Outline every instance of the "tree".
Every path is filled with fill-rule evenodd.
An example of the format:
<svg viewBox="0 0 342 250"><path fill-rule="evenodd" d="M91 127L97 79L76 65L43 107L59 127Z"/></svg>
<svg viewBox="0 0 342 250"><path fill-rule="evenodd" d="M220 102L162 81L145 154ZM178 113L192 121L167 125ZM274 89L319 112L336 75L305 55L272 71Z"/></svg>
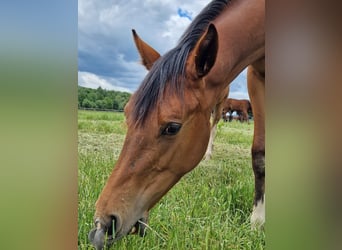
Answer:
<svg viewBox="0 0 342 250"><path fill-rule="evenodd" d="M115 98L113 101L112 109L117 110L119 110L119 105L117 100Z"/></svg>
<svg viewBox="0 0 342 250"><path fill-rule="evenodd" d="M104 101L102 100L96 100L95 103L95 108L100 109L104 109Z"/></svg>
<svg viewBox="0 0 342 250"><path fill-rule="evenodd" d="M78 86L78 100L79 106L82 106L83 101L86 97L88 93L87 94L87 89L85 88L81 88L83 87Z"/></svg>
<svg viewBox="0 0 342 250"><path fill-rule="evenodd" d="M106 94L106 90L105 90L100 87L99 86L96 90L97 101L98 100L103 100L105 98Z"/></svg>
<svg viewBox="0 0 342 250"><path fill-rule="evenodd" d="M87 97L90 101L95 102L97 100L97 96L95 92L96 91L94 91L90 92L87 96Z"/></svg>
<svg viewBox="0 0 342 250"><path fill-rule="evenodd" d="M94 107L94 103L86 98L85 98L82 103L82 107L87 108L93 108Z"/></svg>
<svg viewBox="0 0 342 250"><path fill-rule="evenodd" d="M78 86L78 103L79 107L90 108L106 109L123 110L129 99L131 95L130 93L111 90L111 91L106 90L99 87L96 89L87 88Z"/></svg>
<svg viewBox="0 0 342 250"><path fill-rule="evenodd" d="M104 108L107 109L113 109L113 100L111 98L107 97L105 97L104 101L103 99L104 104Z"/></svg>

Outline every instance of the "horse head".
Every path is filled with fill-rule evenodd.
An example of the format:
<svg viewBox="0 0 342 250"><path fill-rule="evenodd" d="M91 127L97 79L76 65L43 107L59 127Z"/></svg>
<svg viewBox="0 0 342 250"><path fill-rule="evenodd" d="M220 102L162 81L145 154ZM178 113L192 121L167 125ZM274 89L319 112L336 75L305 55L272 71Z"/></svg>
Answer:
<svg viewBox="0 0 342 250"><path fill-rule="evenodd" d="M128 234L132 231L144 233L144 224L147 220L148 211L179 181L182 176L194 168L201 160L204 154L208 143L210 131L210 124L209 119L212 108L210 104L206 104L204 93L206 88L205 77L209 72L215 61L218 45L218 37L214 25L210 25L207 30L188 55L181 55L182 50L177 48L162 56L146 43L141 40L133 30L133 35L144 66L150 70L138 90L132 96L125 108L125 113L128 130L121 153L114 169L100 195L96 203L95 222L96 228L90 232L89 238L98 249L103 248L106 233L110 242ZM184 68L177 69L170 57L184 57Z"/></svg>

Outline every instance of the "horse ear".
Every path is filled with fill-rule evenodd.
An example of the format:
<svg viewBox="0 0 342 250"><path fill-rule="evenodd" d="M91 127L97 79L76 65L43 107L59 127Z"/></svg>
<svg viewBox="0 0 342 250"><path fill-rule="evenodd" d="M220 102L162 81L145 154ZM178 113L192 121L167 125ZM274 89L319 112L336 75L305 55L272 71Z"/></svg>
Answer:
<svg viewBox="0 0 342 250"><path fill-rule="evenodd" d="M217 31L214 25L210 24L206 33L202 37L195 47L195 61L196 73L198 77L203 77L207 74L208 74L215 62L217 54L218 46L218 36Z"/></svg>
<svg viewBox="0 0 342 250"><path fill-rule="evenodd" d="M133 36L135 44L137 48L142 60L142 64L146 67L147 71L151 69L153 64L160 56L160 54L154 49L142 40L138 35L134 29L132 29Z"/></svg>

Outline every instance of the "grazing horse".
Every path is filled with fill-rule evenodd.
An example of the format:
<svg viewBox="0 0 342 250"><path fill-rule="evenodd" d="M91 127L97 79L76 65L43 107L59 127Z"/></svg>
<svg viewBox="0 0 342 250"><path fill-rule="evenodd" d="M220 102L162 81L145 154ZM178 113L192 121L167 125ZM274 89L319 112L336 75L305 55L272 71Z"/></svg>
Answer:
<svg viewBox="0 0 342 250"><path fill-rule="evenodd" d="M252 149L252 162L255 179L255 191L254 204L251 220L253 227L264 224L265 128L264 124L265 62L265 32L264 28L265 4L263 0L254 1L246 0L214 0L206 6L190 25L181 38L178 45L152 63L148 73L138 89L131 97L125 108L127 132L122 150L115 166L95 205L96 209L94 217L95 228L89 232L89 239L97 249L103 249L106 239L110 243L132 232L139 232L142 236L145 230L144 226L150 209L188 172L192 170L201 160L207 148L211 126L209 121L213 108L217 105L230 82L248 65L247 79L248 90L254 114L254 133Z"/></svg>
<svg viewBox="0 0 342 250"><path fill-rule="evenodd" d="M252 111L251 102L250 104L249 100L241 100L230 98L229 98L225 100L224 101L222 105L222 116L226 116L227 113L229 113L229 121L231 121L233 117L232 118L232 114L235 110L236 111L240 118L241 123L242 122L245 121L249 122L248 113L251 113Z"/></svg>
<svg viewBox="0 0 342 250"><path fill-rule="evenodd" d="M237 113L236 114L234 117L233 113L228 115L223 113L222 114L222 118L225 122L229 121L230 122L234 120L242 122L241 121L241 114Z"/></svg>

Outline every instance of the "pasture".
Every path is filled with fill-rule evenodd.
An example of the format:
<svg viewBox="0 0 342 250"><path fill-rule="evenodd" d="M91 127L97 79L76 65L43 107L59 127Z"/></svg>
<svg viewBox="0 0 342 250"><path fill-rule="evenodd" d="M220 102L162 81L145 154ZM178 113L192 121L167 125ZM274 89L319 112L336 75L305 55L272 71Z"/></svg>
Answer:
<svg viewBox="0 0 342 250"><path fill-rule="evenodd" d="M115 243L110 249L125 249L129 250L144 249L148 250L157 249L192 249L265 249L265 231L251 231L249 221L252 207L254 184L253 172L251 166L251 156L250 151L253 132L253 121L249 124L235 121L229 123L221 120L218 125L217 134L214 143L213 158L208 161L203 161L192 171L184 176L156 205L150 212L149 223L149 228L145 237L133 236L127 236ZM78 249L93 249L88 239L88 233L93 227L94 205L111 172L122 147L126 131L126 127L123 113L86 111L78 111L78 118L78 243Z"/></svg>

